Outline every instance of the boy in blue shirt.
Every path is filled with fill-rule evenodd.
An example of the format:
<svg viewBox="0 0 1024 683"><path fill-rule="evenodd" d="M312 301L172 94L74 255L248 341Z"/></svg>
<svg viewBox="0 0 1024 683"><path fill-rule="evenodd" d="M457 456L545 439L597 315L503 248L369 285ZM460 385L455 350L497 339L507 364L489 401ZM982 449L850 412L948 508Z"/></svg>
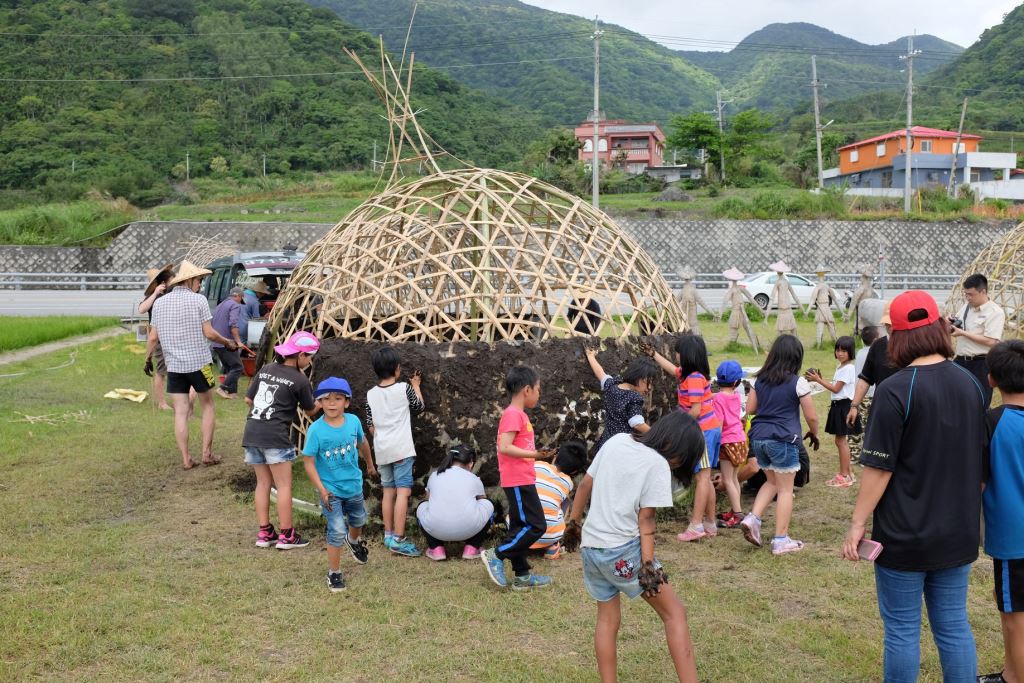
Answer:
<svg viewBox="0 0 1024 683"><path fill-rule="evenodd" d="M1003 404L987 412L987 424L990 441L985 464L985 486L983 494L985 528L984 551L993 558L996 602L1000 615L1004 644L1004 668L1002 672L979 677L979 681L995 682L1024 680L1024 528L1020 521L1024 514L1024 340L1008 340L996 344L987 355L989 384L1000 391Z"/></svg>
<svg viewBox="0 0 1024 683"><path fill-rule="evenodd" d="M363 495L363 476L359 466L358 455L366 462L367 474L374 478L377 474L361 423L356 415L345 412L351 400L352 393L349 383L343 378L329 377L319 383L314 393L317 404L323 411L323 415L309 427L303 449L305 471L319 494L322 511L327 522L328 586L333 593L346 589L340 566L341 550L343 543L347 545L354 559L361 564L366 564L369 552L360 537L367 518Z"/></svg>

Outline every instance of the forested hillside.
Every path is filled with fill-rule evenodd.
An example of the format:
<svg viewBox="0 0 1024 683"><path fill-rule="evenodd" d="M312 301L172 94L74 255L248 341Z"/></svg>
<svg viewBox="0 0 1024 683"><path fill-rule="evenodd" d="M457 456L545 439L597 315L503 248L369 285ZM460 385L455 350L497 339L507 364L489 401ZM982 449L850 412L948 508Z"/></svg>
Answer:
<svg viewBox="0 0 1024 683"><path fill-rule="evenodd" d="M187 154L190 176L262 173L265 154L267 173L369 166L375 138L382 158L388 134L382 106L369 84L340 49L348 45L379 63L376 38L345 23L332 12L295 0L179 0L163 3L140 0L83 1L79 0L16 0L0 6L0 188L42 189L45 197L68 198L94 188L147 205L171 193L168 180L185 178ZM483 165L499 165L521 157L523 139L532 139L543 129L527 111L470 89L440 71L418 68L414 81L414 100L425 128L449 151Z"/></svg>
<svg viewBox="0 0 1024 683"><path fill-rule="evenodd" d="M439 0L419 3L410 43L419 61L432 65L488 64L492 66L451 69L451 76L474 88L511 99L544 117L545 122L570 126L586 119L593 107L593 22L580 17L544 10L512 0ZM712 107L717 79L665 47L621 27L606 25L601 44L601 107L608 117L663 121L677 113ZM398 49L403 43L414 0L307 0L311 4L336 11L341 17L375 35L382 34L386 43Z"/></svg>
<svg viewBox="0 0 1024 683"><path fill-rule="evenodd" d="M707 70L720 79L730 98L740 106L754 106L764 109L782 110L811 98L811 55L816 55L819 81L828 85L821 93L833 100L849 98L859 94L897 86L906 77L899 71L905 66L899 57L907 52L906 38L875 46L864 44L815 25L804 23L770 24L751 34L728 52L680 51L680 55ZM924 74L952 61L964 49L933 36L915 37L915 48L923 51L915 66L919 74Z"/></svg>

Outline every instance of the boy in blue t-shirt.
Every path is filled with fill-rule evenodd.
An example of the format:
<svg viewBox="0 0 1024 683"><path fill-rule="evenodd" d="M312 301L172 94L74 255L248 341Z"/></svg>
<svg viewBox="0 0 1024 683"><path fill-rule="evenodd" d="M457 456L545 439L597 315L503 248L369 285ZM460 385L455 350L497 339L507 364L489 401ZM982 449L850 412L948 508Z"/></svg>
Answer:
<svg viewBox="0 0 1024 683"><path fill-rule="evenodd" d="M987 412L989 444L985 465L985 485L983 496L985 526L984 551L993 558L996 604L1000 614L1004 643L1004 672L978 678L987 681L1018 681L1024 678L1024 528L1020 521L1024 514L1024 340L1008 340L996 344L987 355L989 383L1000 391L1003 405Z"/></svg>
<svg viewBox="0 0 1024 683"><path fill-rule="evenodd" d="M360 537L367 518L363 495L363 476L359 466L358 456L363 457L369 477L378 475L358 416L344 412L351 400L352 393L349 383L343 378L329 377L319 383L313 396L324 414L308 428L303 450L305 470L310 480L319 493L322 511L327 522L328 563L329 567L327 579L330 590L336 592L345 590L345 583L340 569L341 547L345 542L357 563L366 564L369 552Z"/></svg>

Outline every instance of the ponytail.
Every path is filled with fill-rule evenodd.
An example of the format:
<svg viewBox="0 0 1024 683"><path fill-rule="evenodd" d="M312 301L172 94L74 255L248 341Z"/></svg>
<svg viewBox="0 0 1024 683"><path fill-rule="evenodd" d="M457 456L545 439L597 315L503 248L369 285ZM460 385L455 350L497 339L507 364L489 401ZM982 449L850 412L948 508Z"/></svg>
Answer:
<svg viewBox="0 0 1024 683"><path fill-rule="evenodd" d="M473 448L466 444L458 444L451 447L446 453L437 469L437 474L442 473L448 469L456 462L462 464L471 464L475 462L477 458L476 452Z"/></svg>

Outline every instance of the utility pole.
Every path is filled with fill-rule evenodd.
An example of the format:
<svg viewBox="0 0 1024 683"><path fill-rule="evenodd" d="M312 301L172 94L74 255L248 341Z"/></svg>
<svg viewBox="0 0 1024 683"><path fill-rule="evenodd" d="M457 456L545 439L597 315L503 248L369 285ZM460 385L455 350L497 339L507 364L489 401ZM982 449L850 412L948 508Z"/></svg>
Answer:
<svg viewBox="0 0 1024 683"><path fill-rule="evenodd" d="M600 39L604 32L599 27L599 19L595 16L592 38L594 42L594 99L592 116L593 126L592 157L592 204L595 209L599 209L599 169L600 161L598 153L599 147L599 140L600 102L599 96L600 76Z"/></svg>
<svg viewBox="0 0 1024 683"><path fill-rule="evenodd" d="M267 157L266 153L263 153L262 158L262 171L263 177L266 177L266 161Z"/></svg>
<svg viewBox="0 0 1024 683"><path fill-rule="evenodd" d="M372 168L373 172L377 172L377 141L375 138L373 141L373 149Z"/></svg>
<svg viewBox="0 0 1024 683"><path fill-rule="evenodd" d="M716 107L719 132L720 166L720 180L724 183L726 178L725 167L724 144L723 117L724 106L732 101L722 101L722 91L716 91Z"/></svg>
<svg viewBox="0 0 1024 683"><path fill-rule="evenodd" d="M190 181L190 156L189 152L186 152L186 181Z"/></svg>
<svg viewBox="0 0 1024 683"><path fill-rule="evenodd" d="M814 107L815 135L816 139L817 171L818 187L820 191L824 186L823 179L822 140L822 130L819 105L819 83L817 75L816 62L816 55L811 55L812 77L812 83Z"/></svg>
<svg viewBox="0 0 1024 683"><path fill-rule="evenodd" d="M959 153L965 117L968 101L966 96L963 101L962 110L956 139L952 154L952 160L950 174L948 182L947 192L951 198L955 197L955 175ZM969 178L964 180L969 183Z"/></svg>
<svg viewBox="0 0 1024 683"><path fill-rule="evenodd" d="M915 51L913 47L913 36L908 36L908 53L900 58L906 60L908 76L907 96L906 142L905 165L904 206L905 213L909 213L911 209L912 183L912 147L913 143L912 130L913 80L913 60L915 56L919 55L921 51Z"/></svg>

